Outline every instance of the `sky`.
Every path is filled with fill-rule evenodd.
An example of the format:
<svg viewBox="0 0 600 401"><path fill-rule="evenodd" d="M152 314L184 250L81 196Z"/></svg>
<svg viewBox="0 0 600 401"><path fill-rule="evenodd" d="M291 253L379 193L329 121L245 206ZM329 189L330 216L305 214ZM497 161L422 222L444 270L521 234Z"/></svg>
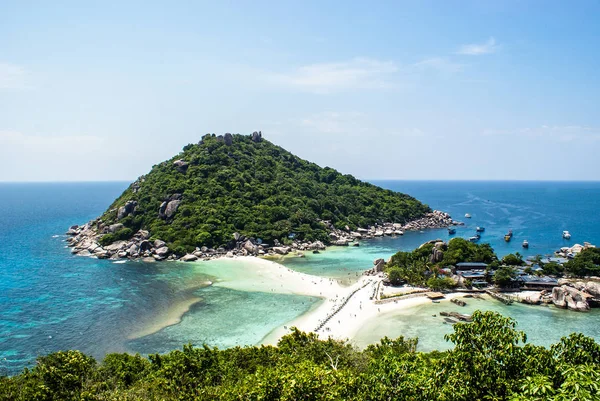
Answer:
<svg viewBox="0 0 600 401"><path fill-rule="evenodd" d="M600 1L425 1L162 1L0 1L0 181L132 181L158 163L178 153L187 143L196 143L205 133L250 133L261 130L264 138L303 158L366 179L455 180L600 180Z"/></svg>

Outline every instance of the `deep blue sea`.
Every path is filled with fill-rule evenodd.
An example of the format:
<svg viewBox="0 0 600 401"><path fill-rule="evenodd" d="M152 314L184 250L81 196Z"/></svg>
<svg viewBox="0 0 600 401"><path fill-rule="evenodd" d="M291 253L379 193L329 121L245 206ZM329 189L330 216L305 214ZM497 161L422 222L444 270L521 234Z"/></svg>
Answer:
<svg viewBox="0 0 600 401"><path fill-rule="evenodd" d="M2 183L0 189L0 374L12 374L33 363L36 356L61 349L79 349L98 358L108 352L165 352L188 342L224 347L242 344L256 344L273 329L304 313L315 301L300 296L237 291L205 285L212 278L183 263L117 263L73 256L65 245L64 233L70 225L84 223L101 214L126 187L127 183L82 183L12 184ZM486 226L482 241L491 243L500 255L518 251L527 255L548 254L565 245L588 241L600 245L600 217L597 211L597 201L600 197L600 183L508 182L413 182L381 181L374 184L413 195L434 208L450 212L455 219L465 221L467 226L459 228L456 236L468 237L474 234L476 226ZM395 239L387 238L365 242L358 248L327 252L307 258L284 261L286 265L314 274L339 278L370 267L375 257L388 257L399 249L409 250L430 239L449 239L445 229L410 233ZM158 316L168 316L181 305L195 298L201 299L183 317L181 322L134 340L136 332L147 330ZM514 233L513 241L506 244L501 236L511 228ZM568 229L572 235L571 241L562 240L561 232ZM530 248L526 252L520 247L523 239L529 240ZM464 219L464 213L472 214L472 219Z"/></svg>

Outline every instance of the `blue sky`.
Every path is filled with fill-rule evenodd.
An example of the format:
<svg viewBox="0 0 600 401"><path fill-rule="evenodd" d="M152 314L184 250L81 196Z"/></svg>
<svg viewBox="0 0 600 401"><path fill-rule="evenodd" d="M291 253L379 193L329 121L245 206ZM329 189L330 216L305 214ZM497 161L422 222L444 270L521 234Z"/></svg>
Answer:
<svg viewBox="0 0 600 401"><path fill-rule="evenodd" d="M307 159L365 179L475 179L600 180L600 3L596 1L451 1L305 2L270 1L208 2L192 1L154 2L6 1L0 1L0 181L132 180L206 133L248 133L261 129L265 138Z"/></svg>

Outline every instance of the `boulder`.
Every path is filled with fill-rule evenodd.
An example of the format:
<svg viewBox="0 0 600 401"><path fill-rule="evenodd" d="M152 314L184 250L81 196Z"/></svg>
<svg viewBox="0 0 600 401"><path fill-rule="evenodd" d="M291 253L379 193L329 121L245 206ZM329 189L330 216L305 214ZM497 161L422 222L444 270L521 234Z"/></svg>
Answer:
<svg viewBox="0 0 600 401"><path fill-rule="evenodd" d="M199 258L195 255L191 254L186 254L188 255L183 256L180 260L184 262L188 262L197 261L198 259Z"/></svg>
<svg viewBox="0 0 600 401"><path fill-rule="evenodd" d="M327 247L323 244L324 243L320 241L317 241L313 242L310 248L316 250L325 250L326 248Z"/></svg>
<svg viewBox="0 0 600 401"><path fill-rule="evenodd" d="M380 230L376 231L375 230L374 236L379 237L383 236L384 234L384 232Z"/></svg>
<svg viewBox="0 0 600 401"><path fill-rule="evenodd" d="M66 233L66 235L74 236L78 234L78 230L75 228L69 228L69 229Z"/></svg>
<svg viewBox="0 0 600 401"><path fill-rule="evenodd" d="M103 251L101 252L95 252L94 255L95 256L99 259L107 259L111 256L110 255L107 251Z"/></svg>
<svg viewBox="0 0 600 401"><path fill-rule="evenodd" d="M244 244L243 249L245 249L248 253L252 254L256 254L258 251L258 246L254 244L249 240L247 240Z"/></svg>
<svg viewBox="0 0 600 401"><path fill-rule="evenodd" d="M181 200L171 200L167 205L165 212L165 214L166 218L170 218L174 215L178 208L181 202Z"/></svg>
<svg viewBox="0 0 600 401"><path fill-rule="evenodd" d="M139 249L138 245L134 244L131 244L127 251L130 256L136 255L138 253Z"/></svg>
<svg viewBox="0 0 600 401"><path fill-rule="evenodd" d="M590 307L587 301L588 295L572 287L563 284L562 286L553 288L552 293L552 302L558 307L578 311L588 311Z"/></svg>
<svg viewBox="0 0 600 401"><path fill-rule="evenodd" d="M349 239L343 238L332 242L333 245L338 246L348 246Z"/></svg>
<svg viewBox="0 0 600 401"><path fill-rule="evenodd" d="M438 263L442 261L443 259L443 251L437 247L433 249L432 252L430 259L433 264Z"/></svg>
<svg viewBox="0 0 600 401"><path fill-rule="evenodd" d="M234 254L233 256L233 253L230 251L226 253L226 257L231 258L233 258Z"/></svg>
<svg viewBox="0 0 600 401"><path fill-rule="evenodd" d="M542 297L541 293L536 293L522 299L521 301L522 303L536 305L541 303L541 299Z"/></svg>
<svg viewBox="0 0 600 401"><path fill-rule="evenodd" d="M385 263L384 259L380 258L378 259L377 259L373 262L375 266L374 268L375 272L382 272L384 269Z"/></svg>
<svg viewBox="0 0 600 401"><path fill-rule="evenodd" d="M154 248L160 248L166 246L166 242L158 239L156 240L155 240L153 244Z"/></svg>
<svg viewBox="0 0 600 401"><path fill-rule="evenodd" d="M166 246L162 246L154 251L154 254L160 257L166 257L169 253L170 251L168 247Z"/></svg>
<svg viewBox="0 0 600 401"><path fill-rule="evenodd" d="M393 234L394 232L394 231L390 229L386 229L384 232L385 235L389 236Z"/></svg>
<svg viewBox="0 0 600 401"><path fill-rule="evenodd" d="M178 171L185 174L186 173L189 166L189 163L181 159L174 161L173 164Z"/></svg>
<svg viewBox="0 0 600 401"><path fill-rule="evenodd" d="M137 202L132 200L128 200L125 205L120 207L118 210L117 215L117 220L120 220L128 216L134 212L136 205L137 207Z"/></svg>
<svg viewBox="0 0 600 401"><path fill-rule="evenodd" d="M289 252L289 248L287 247L274 247L272 248L275 253L282 255L287 255Z"/></svg>
<svg viewBox="0 0 600 401"><path fill-rule="evenodd" d="M110 233L114 233L124 228L124 225L120 223L116 223L111 225L108 227L108 232Z"/></svg>
<svg viewBox="0 0 600 401"><path fill-rule="evenodd" d="M600 298L600 283L596 282L587 282L585 285L585 291L589 294L597 298Z"/></svg>
<svg viewBox="0 0 600 401"><path fill-rule="evenodd" d="M117 241L109 245L104 248L105 250L111 252L115 252L124 249L127 244L127 242L125 241Z"/></svg>
<svg viewBox="0 0 600 401"><path fill-rule="evenodd" d="M256 143L261 142L262 138L262 134L259 130L259 132L254 131L252 134L251 140Z"/></svg>

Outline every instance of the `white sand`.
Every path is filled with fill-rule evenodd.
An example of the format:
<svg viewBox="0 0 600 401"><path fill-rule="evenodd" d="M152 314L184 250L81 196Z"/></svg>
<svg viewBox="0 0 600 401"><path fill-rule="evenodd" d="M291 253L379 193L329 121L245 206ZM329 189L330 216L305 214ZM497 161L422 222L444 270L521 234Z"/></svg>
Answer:
<svg viewBox="0 0 600 401"><path fill-rule="evenodd" d="M243 262L229 266L231 275L213 283L213 285L243 291L254 291L301 295L328 298L334 296L344 289L336 280L302 273L295 271L275 262L255 257L234 257L223 261L234 262Z"/></svg>
<svg viewBox="0 0 600 401"><path fill-rule="evenodd" d="M173 304L163 313L157 315L141 329L136 332L132 333L127 337L130 339L137 339L157 332L167 327L180 323L184 314L188 312L193 305L201 301L201 298L193 297Z"/></svg>
<svg viewBox="0 0 600 401"><path fill-rule="evenodd" d="M263 344L274 344L294 326L305 332L315 332L322 338L351 339L365 323L373 319L384 318L387 313L402 309L406 309L432 301L423 296L397 300L389 300L380 304L375 302L377 292L382 290L382 277L362 276L354 285L343 287L334 279L310 275L298 272L272 261L255 257L235 257L235 258L219 260L221 264L202 264L206 262L193 262L205 273L214 274L220 278L213 285L244 291L254 291L301 295L322 298L323 302L302 315L269 333L262 341ZM447 294L445 299L450 299L464 294ZM388 288L386 293L397 292ZM178 310L184 313L188 310L182 308ZM173 314L169 323L175 321ZM403 291L412 289L406 287Z"/></svg>

